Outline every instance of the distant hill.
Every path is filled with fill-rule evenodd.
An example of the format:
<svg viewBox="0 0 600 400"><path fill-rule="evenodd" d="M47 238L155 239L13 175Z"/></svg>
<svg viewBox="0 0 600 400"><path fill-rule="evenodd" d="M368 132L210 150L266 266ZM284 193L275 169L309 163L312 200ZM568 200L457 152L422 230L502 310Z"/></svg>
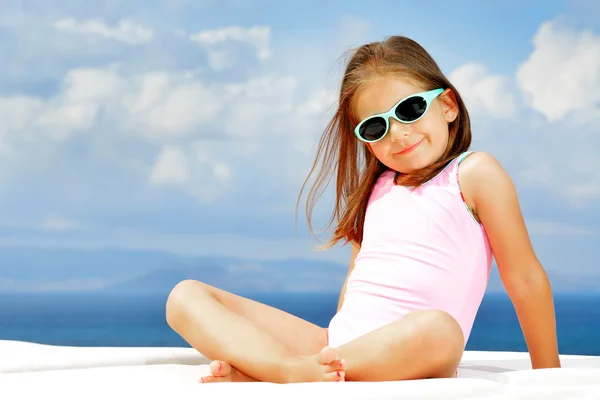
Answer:
<svg viewBox="0 0 600 400"><path fill-rule="evenodd" d="M80 279L92 278L99 279L112 279L116 277L134 276L151 268L155 268L185 259L171 253L155 251L143 251L120 249L86 250L78 249L45 249L21 247L0 247L0 279L20 280L30 280L35 278L41 280Z"/></svg>
<svg viewBox="0 0 600 400"><path fill-rule="evenodd" d="M307 260L258 261L243 259L208 260L202 259L192 263L176 264L166 268L155 269L133 279L127 280L108 286L106 290L134 292L143 291L168 291L181 281L185 279L199 280L208 284L233 292L288 292L311 291L328 292L340 290L347 272L347 267L336 263Z"/></svg>
<svg viewBox="0 0 600 400"><path fill-rule="evenodd" d="M156 292L167 293L179 282L185 279L193 279L234 292L336 292L340 289L347 272L347 262L337 263L304 259L290 259L261 261L231 257L185 257L165 252L111 249L94 250L12 248L0 247L0 293L15 292L44 292L91 291L128 292ZM550 275L554 291L598 291L600 287L600 276L590 279L555 273ZM497 269L494 265L488 287L488 292L504 291Z"/></svg>
<svg viewBox="0 0 600 400"><path fill-rule="evenodd" d="M144 292L167 292L183 279L196 279L227 290L248 292L281 291L336 291L341 287L347 271L347 265L323 261L292 259L264 261L230 257L185 257L162 252L127 250L81 250L59 249L0 248L0 292L81 291Z"/></svg>

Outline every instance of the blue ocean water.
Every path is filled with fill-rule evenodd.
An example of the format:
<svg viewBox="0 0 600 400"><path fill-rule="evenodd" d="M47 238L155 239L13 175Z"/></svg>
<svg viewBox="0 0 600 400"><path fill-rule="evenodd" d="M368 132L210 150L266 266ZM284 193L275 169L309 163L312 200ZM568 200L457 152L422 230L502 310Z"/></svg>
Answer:
<svg viewBox="0 0 600 400"><path fill-rule="evenodd" d="M59 345L88 346L190 346L169 328L165 320L164 307L167 294L119 294L88 293L84 294L0 294L0 339L17 340ZM600 295L569 295L557 294L555 298L559 347L562 354L600 355ZM513 306L506 295L487 294L478 313L467 350L491 350L526 351L525 343ZM247 295L249 297L284 310L321 326L327 326L337 307L338 294L315 294L311 293L291 294L269 294Z"/></svg>

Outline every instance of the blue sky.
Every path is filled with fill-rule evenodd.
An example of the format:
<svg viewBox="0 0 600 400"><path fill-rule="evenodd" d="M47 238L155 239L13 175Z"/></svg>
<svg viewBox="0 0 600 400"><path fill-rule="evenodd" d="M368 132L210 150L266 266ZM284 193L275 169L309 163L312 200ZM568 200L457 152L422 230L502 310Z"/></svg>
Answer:
<svg viewBox="0 0 600 400"><path fill-rule="evenodd" d="M600 279L596 269L600 227L600 158L600 8L595 1L497 2L465 1L428 1L425 6L414 1L315 1L293 2L226 0L176 0L83 2L70 0L48 2L39 0L0 6L0 173L0 246L85 248L118 247L132 249L163 250L185 255L220 254L273 258L300 256L347 262L348 248L339 248L323 253L313 251L303 222L295 228L294 215L297 193L312 161L314 147L333 107L342 64L340 57L350 47L396 34L410 36L428 49L466 99L473 120L474 148L495 154L514 178L537 254L552 276L578 280ZM326 222L323 206L316 225Z"/></svg>

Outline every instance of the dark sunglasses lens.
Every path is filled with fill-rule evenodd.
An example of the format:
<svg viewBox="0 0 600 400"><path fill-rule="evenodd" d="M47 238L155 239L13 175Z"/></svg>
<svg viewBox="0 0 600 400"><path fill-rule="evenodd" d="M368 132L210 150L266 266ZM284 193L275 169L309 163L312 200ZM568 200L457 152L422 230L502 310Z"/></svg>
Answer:
<svg viewBox="0 0 600 400"><path fill-rule="evenodd" d="M374 117L364 122L359 129L359 133L362 138L368 141L372 141L377 140L383 137L386 131L386 122L384 118L380 117Z"/></svg>
<svg viewBox="0 0 600 400"><path fill-rule="evenodd" d="M411 97L399 104L395 111L397 117L403 121L410 122L415 120L422 116L426 109L427 104L425 99L421 97Z"/></svg>

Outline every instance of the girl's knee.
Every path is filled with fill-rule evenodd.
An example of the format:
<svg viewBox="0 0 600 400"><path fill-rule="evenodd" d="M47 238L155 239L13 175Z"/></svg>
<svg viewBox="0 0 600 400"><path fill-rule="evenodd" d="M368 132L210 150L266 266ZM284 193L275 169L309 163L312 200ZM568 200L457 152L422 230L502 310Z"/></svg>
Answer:
<svg viewBox="0 0 600 400"><path fill-rule="evenodd" d="M410 313L406 318L411 318L414 324L420 333L428 332L437 337L442 337L453 340L462 344L464 340L462 329L454 317L442 310L427 310Z"/></svg>
<svg viewBox="0 0 600 400"><path fill-rule="evenodd" d="M413 313L414 332L423 342L424 346L437 355L442 363L456 364L460 362L464 348L464 337L462 329L456 320L449 314L441 310L428 310Z"/></svg>
<svg viewBox="0 0 600 400"><path fill-rule="evenodd" d="M189 279L179 282L171 291L167 299L166 306L166 315L167 323L172 327L177 324L177 321L180 320L182 315L185 311L186 307L188 307L192 297L197 297L197 295L206 292L204 283Z"/></svg>
<svg viewBox="0 0 600 400"><path fill-rule="evenodd" d="M203 290L204 283L194 280L190 279L186 279L178 283L171 291L168 298L167 302L172 302L181 300L182 298L184 299L192 294L202 290Z"/></svg>

